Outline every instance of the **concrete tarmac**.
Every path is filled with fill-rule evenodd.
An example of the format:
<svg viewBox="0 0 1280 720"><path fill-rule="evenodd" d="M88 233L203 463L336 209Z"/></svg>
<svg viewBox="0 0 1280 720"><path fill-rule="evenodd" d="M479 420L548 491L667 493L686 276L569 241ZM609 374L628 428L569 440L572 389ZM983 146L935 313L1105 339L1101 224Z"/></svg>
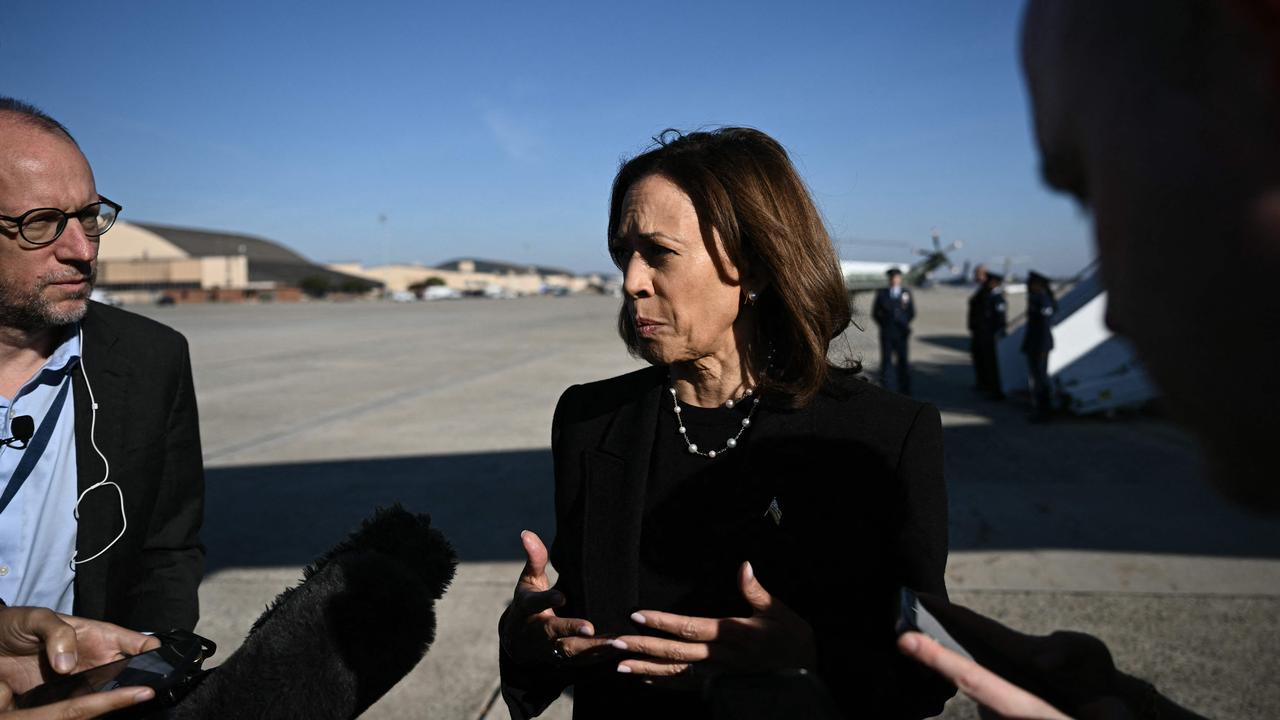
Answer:
<svg viewBox="0 0 1280 720"><path fill-rule="evenodd" d="M301 567L345 535L376 506L397 502L432 516L458 548L462 562L456 582L439 605L439 634L430 654L414 672L365 715L371 718L506 718L498 688L495 627L523 561L517 533L529 527L549 540L553 530L549 436L551 414L560 392L571 384L615 375L641 366L625 354L614 328L618 300L599 296L394 304L373 302L138 308L185 333L191 344L207 467L209 572L201 589L202 619L198 631L217 641L223 658L237 646L254 619L278 592L299 580ZM912 344L916 396L943 410L953 545L947 580L957 601L1032 633L1069 628L1096 634L1109 644L1120 667L1154 682L1163 692L1211 718L1280 717L1280 522L1254 517L1220 500L1198 478L1202 465L1194 443L1154 412L1028 425L1024 401L989 402L973 394L964 327L964 292L940 289L917 293L919 312ZM864 334L853 330L835 347L861 357L875 379L878 350L874 327ZM973 704L956 698L943 717L977 717ZM571 699L555 704L545 717L568 718Z"/></svg>

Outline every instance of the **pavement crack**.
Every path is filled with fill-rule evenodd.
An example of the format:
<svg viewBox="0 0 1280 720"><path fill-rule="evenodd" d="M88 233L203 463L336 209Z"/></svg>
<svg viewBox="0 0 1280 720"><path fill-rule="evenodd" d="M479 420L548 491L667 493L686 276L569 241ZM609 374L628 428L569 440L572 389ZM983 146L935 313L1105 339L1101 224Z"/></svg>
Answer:
<svg viewBox="0 0 1280 720"><path fill-rule="evenodd" d="M479 713L476 717L476 720L490 720L491 712L496 705L501 695L501 680L498 679L495 686L492 690L487 701L484 705Z"/></svg>
<svg viewBox="0 0 1280 720"><path fill-rule="evenodd" d="M321 428L414 401L436 394L469 386L529 365L528 358L517 358L511 362L474 376L465 381L446 385L434 385L406 393L402 388L365 402L350 406L316 417L310 422L275 432L258 435L252 439L226 445L207 452L204 458L206 464L233 457L249 450L269 447L283 440L309 433ZM552 361L558 358L558 354L542 356L541 361Z"/></svg>

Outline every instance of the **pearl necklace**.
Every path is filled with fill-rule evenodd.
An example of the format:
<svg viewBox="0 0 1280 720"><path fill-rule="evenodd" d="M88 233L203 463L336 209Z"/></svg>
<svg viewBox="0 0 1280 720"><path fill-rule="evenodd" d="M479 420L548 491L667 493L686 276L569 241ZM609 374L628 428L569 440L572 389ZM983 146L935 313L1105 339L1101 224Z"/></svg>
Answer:
<svg viewBox="0 0 1280 720"><path fill-rule="evenodd" d="M727 409L732 409L737 404L749 399L752 403L746 417L742 419L738 432L734 436L727 439L723 447L719 450L700 451L697 444L689 439L687 429L682 422L682 409L676 396L677 392L673 386L668 389L673 399L673 409L678 425L678 433L686 444L688 452L713 459L727 451L736 447L739 439L751 424L751 419L758 406L759 397L753 394L753 388L747 388L739 400L729 399L722 405Z"/></svg>

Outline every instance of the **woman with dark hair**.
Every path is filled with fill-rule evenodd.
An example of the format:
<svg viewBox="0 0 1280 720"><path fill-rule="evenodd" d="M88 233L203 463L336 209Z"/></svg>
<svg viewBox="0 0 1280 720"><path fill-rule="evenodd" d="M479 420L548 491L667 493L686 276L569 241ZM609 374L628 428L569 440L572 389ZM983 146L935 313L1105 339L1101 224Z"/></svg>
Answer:
<svg viewBox="0 0 1280 720"><path fill-rule="evenodd" d="M719 673L762 673L799 667L814 672L834 691L844 714L881 718L918 718L939 713L953 689L899 657L894 644L895 603L900 585L941 594L948 546L940 418L937 409L879 389L857 377L860 367L837 367L828 360L829 345L850 323L849 305L836 254L810 194L780 144L756 129L726 128L683 135L665 132L655 147L623 164L614 182L608 224L610 253L625 278L619 330L628 348L653 366L618 377L568 388L559 401L552 426L557 534L549 554L536 534L521 534L528 561L500 626L503 693L514 718L535 716L572 684L575 718L708 717L698 682ZM546 572L549 559L559 573L553 589Z"/></svg>

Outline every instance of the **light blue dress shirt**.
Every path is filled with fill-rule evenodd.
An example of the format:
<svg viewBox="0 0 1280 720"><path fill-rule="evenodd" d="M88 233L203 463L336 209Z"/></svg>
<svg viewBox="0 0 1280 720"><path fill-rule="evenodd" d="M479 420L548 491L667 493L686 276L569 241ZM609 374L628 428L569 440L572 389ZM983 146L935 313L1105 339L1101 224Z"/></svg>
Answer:
<svg viewBox="0 0 1280 720"><path fill-rule="evenodd" d="M75 551L77 528L74 512L77 495L77 466L75 450L75 425L72 374L76 369L82 351L77 325L72 327L38 373L21 388L13 400L0 396L0 432L8 439L13 417L30 415L35 423L37 436L49 432L47 444L40 450L33 441L26 449L0 447L0 497L14 480L25 453L40 452L39 457L0 516L0 597L8 604L47 607L63 613L71 613L74 601L74 572L69 565ZM61 408L53 408L62 392Z"/></svg>

